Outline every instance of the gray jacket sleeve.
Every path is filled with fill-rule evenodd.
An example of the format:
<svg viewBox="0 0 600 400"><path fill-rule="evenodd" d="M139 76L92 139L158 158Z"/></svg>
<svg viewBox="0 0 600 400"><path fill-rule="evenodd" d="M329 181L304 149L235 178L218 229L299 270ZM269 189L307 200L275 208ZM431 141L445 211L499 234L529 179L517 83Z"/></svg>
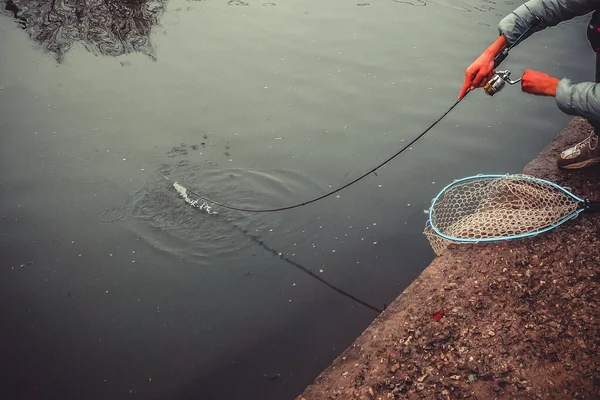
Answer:
<svg viewBox="0 0 600 400"><path fill-rule="evenodd" d="M532 20L534 15L539 17L541 21L539 25L531 29L524 39L537 32L578 16L584 15L600 7L600 0L529 0L520 6L507 16L501 20L498 27L499 33L505 36L509 45L513 44L527 28ZM558 108L567 114L583 117L600 121L600 86L592 82L572 83L569 79L565 78L560 81L557 89L556 100Z"/></svg>
<svg viewBox="0 0 600 400"><path fill-rule="evenodd" d="M600 6L600 0L529 0L520 6L501 20L498 27L499 33L505 36L509 45L512 45L527 28L532 21L534 16L539 17L541 21L539 25L531 29L524 39L548 27L556 25L563 21L566 21L578 16L585 15Z"/></svg>
<svg viewBox="0 0 600 400"><path fill-rule="evenodd" d="M600 88L599 84L591 82L584 82L573 84L568 78L563 78L559 83L556 93L556 102L559 109L569 115L579 116L593 120L600 121Z"/></svg>

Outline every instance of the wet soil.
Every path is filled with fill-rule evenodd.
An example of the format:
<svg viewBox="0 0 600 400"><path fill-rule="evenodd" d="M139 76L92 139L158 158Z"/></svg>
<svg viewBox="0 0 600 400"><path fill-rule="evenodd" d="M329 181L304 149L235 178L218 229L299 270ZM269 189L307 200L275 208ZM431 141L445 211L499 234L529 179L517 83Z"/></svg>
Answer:
<svg viewBox="0 0 600 400"><path fill-rule="evenodd" d="M306 400L329 399L579 399L600 399L600 322L598 317L600 309L600 231L597 215L583 214L558 228L536 237L497 244L452 245L425 270L364 332L353 344L297 398ZM577 171L561 171L555 166L555 158L559 151L585 138L592 128L582 119L575 117L553 142L534 160L523 169L524 173L550 180L570 189L575 195L590 199L600 199L600 166Z"/></svg>

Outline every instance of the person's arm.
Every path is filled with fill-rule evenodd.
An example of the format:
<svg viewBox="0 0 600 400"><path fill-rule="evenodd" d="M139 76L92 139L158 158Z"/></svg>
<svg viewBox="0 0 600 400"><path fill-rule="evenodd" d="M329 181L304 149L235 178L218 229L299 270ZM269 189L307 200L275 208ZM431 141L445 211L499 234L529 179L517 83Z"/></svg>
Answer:
<svg viewBox="0 0 600 400"><path fill-rule="evenodd" d="M572 83L570 79L565 78L559 79L537 71L525 71L522 78L522 90L528 93L555 97L558 108L566 114L600 120L600 87L597 83L591 82ZM529 32L533 33L578 16L584 15L600 7L600 0L531 0L519 7L499 23L499 31L501 35L505 36L510 46L528 26L527 22L535 15L541 19L540 24Z"/></svg>
<svg viewBox="0 0 600 400"><path fill-rule="evenodd" d="M559 79L542 72L536 71L526 70L522 77L522 89L524 92L536 95L555 97L558 108L565 113L569 115L579 116L600 121L600 84L591 82L583 82L574 84L567 78Z"/></svg>
<svg viewBox="0 0 600 400"><path fill-rule="evenodd" d="M505 37L509 45L512 45L527 29L536 15L540 19L540 23L529 31L522 39L526 39L534 33L542 30L548 27L555 26L561 22L566 21L578 16L584 15L600 7L600 0L529 0L520 6L501 20L498 26L499 33Z"/></svg>
<svg viewBox="0 0 600 400"><path fill-rule="evenodd" d="M498 26L500 37L470 65L466 71L464 83L457 99L462 99L468 90L483 86L491 77L494 68L493 61L496 55L509 46L515 43L518 38L527 30L536 15L540 20L538 25L529 30L522 40L550 26L554 26L563 21L569 20L577 16L584 15L600 6L600 0L529 0L501 20Z"/></svg>
<svg viewBox="0 0 600 400"><path fill-rule="evenodd" d="M573 84L568 78L563 78L558 83L556 89L556 102L559 109L569 115L579 116L600 121L600 88L599 84L591 82L584 82Z"/></svg>

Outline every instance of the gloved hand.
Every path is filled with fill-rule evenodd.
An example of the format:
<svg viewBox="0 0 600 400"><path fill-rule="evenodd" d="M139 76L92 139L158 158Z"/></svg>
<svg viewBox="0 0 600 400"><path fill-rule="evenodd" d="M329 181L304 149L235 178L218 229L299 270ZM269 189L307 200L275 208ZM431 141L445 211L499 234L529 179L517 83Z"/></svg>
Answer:
<svg viewBox="0 0 600 400"><path fill-rule="evenodd" d="M522 91L531 94L543 96L550 96L555 97L558 84L560 80L545 73L531 70L525 70L521 79L521 83Z"/></svg>
<svg viewBox="0 0 600 400"><path fill-rule="evenodd" d="M465 96L468 90L472 90L476 88L482 87L491 79L495 72L494 65L494 56L487 51L483 53L468 67L466 71L464 83L458 98L460 100Z"/></svg>
<svg viewBox="0 0 600 400"><path fill-rule="evenodd" d="M500 35L497 40L486 49L466 70L465 79L463 86L458 97L459 100L463 98L469 90L484 86L493 76L495 72L494 65L494 58L503 51L508 45L507 41L504 35Z"/></svg>

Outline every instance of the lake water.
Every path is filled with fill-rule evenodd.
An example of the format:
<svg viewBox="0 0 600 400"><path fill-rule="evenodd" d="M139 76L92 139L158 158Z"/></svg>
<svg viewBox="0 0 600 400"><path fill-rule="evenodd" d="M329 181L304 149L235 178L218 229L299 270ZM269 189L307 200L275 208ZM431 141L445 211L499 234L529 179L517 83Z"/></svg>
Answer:
<svg viewBox="0 0 600 400"><path fill-rule="evenodd" d="M480 173L515 173L542 150L569 120L550 99L522 94L519 86L508 87L491 99L479 89L407 152L358 184L320 202L281 213L249 214L213 207L219 214L211 216L187 205L171 185L176 181L198 193L238 206L258 208L283 206L309 200L370 170L424 130L456 100L466 68L497 36L497 22L520 2L483 0L239 1L217 0L155 2L142 9L157 10L155 26L123 24L124 36L111 36L102 30L119 20L101 20L78 2L11 1L0 21L0 280L3 398L52 399L292 399L341 353L391 301L419 275L434 256L423 233L429 201L452 179ZM592 80L594 57L585 38L586 17L546 30L516 47L502 66L518 77L526 67L577 80ZM14 7L29 12L29 21L12 19ZM127 14L127 2L110 12Z"/></svg>

